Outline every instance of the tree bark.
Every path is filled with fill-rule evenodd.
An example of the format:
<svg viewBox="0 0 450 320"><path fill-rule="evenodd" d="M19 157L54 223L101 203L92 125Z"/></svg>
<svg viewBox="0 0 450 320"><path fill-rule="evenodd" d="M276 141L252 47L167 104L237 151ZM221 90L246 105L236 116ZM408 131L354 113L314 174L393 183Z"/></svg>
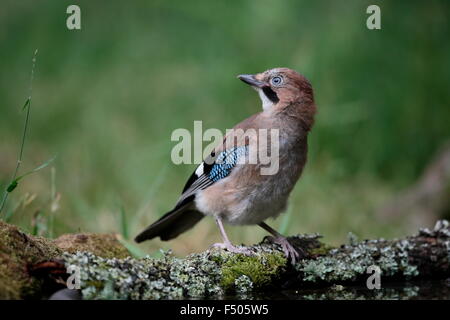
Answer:
<svg viewBox="0 0 450 320"><path fill-rule="evenodd" d="M10 272L0 277L0 296L4 298L45 298L57 291L56 298L64 297L90 299L168 299L191 298L222 298L230 295L253 296L262 295L266 297L271 293L289 289L301 290L328 287L333 288L324 296L329 298L337 287L354 285L365 287L367 279L378 270L383 285L393 281L403 281L423 279L446 279L450 277L450 229L448 221L442 220L437 222L433 230L421 229L418 234L401 239L353 241L336 248L331 247L320 241L318 234L293 236L288 239L303 253L302 259L294 265L289 262L278 245L266 240L249 248L254 254L250 256L230 253L220 249L213 249L180 258L172 256L170 252L164 252L163 257L158 259L149 257L138 259L127 256L126 249L111 235L72 235L56 241L33 237L25 234L13 226L0 222L0 264L22 272ZM79 290L66 290L68 284L79 286ZM309 298L324 297L314 295ZM110 245L112 250L106 250Z"/></svg>
<svg viewBox="0 0 450 320"><path fill-rule="evenodd" d="M320 235L301 235L288 238L291 242L303 252L303 259L293 266L284 256L278 245L265 241L249 248L254 252L253 256L238 255L215 249L191 255L183 259L175 258L167 251L161 259L105 259L86 253L64 256L65 266L74 265L80 268L82 275L81 291L83 298L166 299L189 297L197 298L214 297L219 298L231 294L246 294L268 292L275 290L311 288L353 284L365 286L367 278L371 275L367 273L370 266L381 271L380 276L384 284L393 281L419 279L447 279L450 275L450 230L448 221L443 220L438 222L433 230L421 229L418 234L403 239L385 240L368 240L343 245L338 248L333 248L319 241Z"/></svg>

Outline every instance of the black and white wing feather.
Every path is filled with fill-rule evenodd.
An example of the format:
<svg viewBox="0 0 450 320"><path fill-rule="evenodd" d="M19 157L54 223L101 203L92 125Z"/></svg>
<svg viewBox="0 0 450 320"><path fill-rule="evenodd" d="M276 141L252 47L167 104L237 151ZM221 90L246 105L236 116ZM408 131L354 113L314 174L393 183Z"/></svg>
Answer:
<svg viewBox="0 0 450 320"><path fill-rule="evenodd" d="M248 154L248 145L236 147L220 152L218 155L212 154L203 162L198 167L188 180L184 188L181 196L176 206L183 205L189 199L194 196L197 191L205 189L216 182L227 177L238 163L240 158Z"/></svg>
<svg viewBox="0 0 450 320"><path fill-rule="evenodd" d="M203 214L199 212L192 206L192 202L195 198L196 192L203 190L220 180L226 178L231 172L234 167L239 163L239 159L244 155L248 154L248 146L235 147L221 152L216 156L213 152L202 164L201 163L188 180L184 188L181 196L174 209L168 212L138 235L134 240L138 243L158 236L164 241L172 239L192 227L203 218Z"/></svg>

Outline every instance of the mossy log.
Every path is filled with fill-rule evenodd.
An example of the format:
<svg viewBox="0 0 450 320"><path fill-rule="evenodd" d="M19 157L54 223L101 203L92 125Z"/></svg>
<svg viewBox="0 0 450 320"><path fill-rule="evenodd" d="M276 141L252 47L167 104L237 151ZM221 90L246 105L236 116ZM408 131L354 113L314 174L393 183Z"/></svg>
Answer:
<svg viewBox="0 0 450 320"><path fill-rule="evenodd" d="M123 247L114 234L87 234L65 235L53 240L32 236L22 231L15 226L0 221L0 299L43 298L59 287L60 278L57 273L55 276L48 274L52 269L52 262L57 261L65 254L74 253L80 251L87 251L99 257L108 258L124 258L130 255L128 251Z"/></svg>
<svg viewBox="0 0 450 320"><path fill-rule="evenodd" d="M163 256L159 259L148 257L138 259L130 257L103 255L79 247L69 253L56 246L57 241L47 241L52 250L38 259L27 259L27 263L38 263L40 274L33 272L29 278L43 279L49 275L63 287L67 278L64 270L70 266L78 268L80 277L80 297L87 299L167 299L190 298L220 298L232 294L244 295L259 292L279 290L289 288L297 289L330 286L335 288L341 285L358 284L365 287L368 266L378 266L381 271L381 278L384 283L391 281L419 279L445 279L450 277L450 229L448 221L442 220L437 222L433 230L421 229L418 234L403 239L385 240L367 240L359 242L353 239L350 243L334 248L322 243L319 235L299 235L288 239L304 253L303 259L293 265L285 258L279 246L266 240L249 248L254 252L252 256L231 253L218 249L212 249L182 258L175 257L169 252L163 252ZM2 245L1 258L14 254L13 246L4 254ZM29 241L40 243L41 239L29 237ZM10 295L6 297L24 297L20 294ZM0 280L0 292L4 289Z"/></svg>

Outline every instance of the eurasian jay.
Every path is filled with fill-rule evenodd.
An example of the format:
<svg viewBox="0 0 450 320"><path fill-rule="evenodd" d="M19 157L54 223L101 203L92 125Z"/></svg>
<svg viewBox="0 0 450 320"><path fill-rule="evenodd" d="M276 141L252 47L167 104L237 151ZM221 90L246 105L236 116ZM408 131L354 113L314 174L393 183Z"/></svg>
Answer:
<svg viewBox="0 0 450 320"><path fill-rule="evenodd" d="M286 68L277 68L253 75L238 75L239 79L253 87L258 93L261 100L263 110L239 123L226 135L224 139L198 167L188 180L177 203L174 208L148 227L134 239L137 243L157 237L164 241L172 239L191 228L205 216L213 216L221 232L223 242L213 245L235 253L252 254L248 248L235 246L231 243L224 229L223 221L233 225L250 225L257 224L273 235L272 240L279 244L288 258L294 263L299 256L298 251L289 243L287 239L264 222L268 217L276 217L286 209L288 197L300 176L307 159L307 136L312 127L316 110L312 86L306 78L293 70ZM261 151L275 154L277 163L272 172L263 173L264 165L258 161ZM263 145L260 132L276 131L277 135L270 135L269 142ZM249 131L257 134L248 134ZM278 150L273 149L274 144Z"/></svg>

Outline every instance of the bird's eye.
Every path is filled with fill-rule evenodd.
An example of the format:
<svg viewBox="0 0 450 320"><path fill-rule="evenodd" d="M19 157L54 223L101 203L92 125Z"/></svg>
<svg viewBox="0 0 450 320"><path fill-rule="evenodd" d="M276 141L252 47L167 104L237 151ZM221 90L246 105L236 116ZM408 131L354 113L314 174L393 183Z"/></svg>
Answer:
<svg viewBox="0 0 450 320"><path fill-rule="evenodd" d="M283 80L283 78L279 76L276 76L271 79L271 84L275 86L278 86L282 84Z"/></svg>

